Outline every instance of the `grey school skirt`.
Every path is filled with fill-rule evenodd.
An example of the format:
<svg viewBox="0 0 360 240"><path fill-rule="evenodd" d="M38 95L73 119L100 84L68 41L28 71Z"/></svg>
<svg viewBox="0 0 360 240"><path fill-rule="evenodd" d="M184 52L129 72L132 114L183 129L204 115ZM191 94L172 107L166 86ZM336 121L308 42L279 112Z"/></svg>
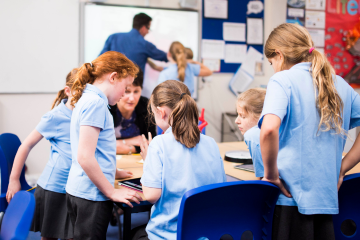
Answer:
<svg viewBox="0 0 360 240"><path fill-rule="evenodd" d="M38 185L34 193L36 204L32 225L30 230L36 232L40 231L42 237L53 238L68 239L73 238L73 228L67 209L66 198L66 194L58 193L51 191L45 190Z"/></svg>

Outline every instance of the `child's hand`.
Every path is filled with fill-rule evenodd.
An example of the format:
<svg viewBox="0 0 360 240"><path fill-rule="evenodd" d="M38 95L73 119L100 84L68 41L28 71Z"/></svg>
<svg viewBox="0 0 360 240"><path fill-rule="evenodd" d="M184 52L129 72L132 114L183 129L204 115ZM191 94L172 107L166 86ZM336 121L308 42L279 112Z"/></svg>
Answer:
<svg viewBox="0 0 360 240"><path fill-rule="evenodd" d="M340 172L340 174L337 187L338 188L338 192L343 182L344 174L343 176Z"/></svg>
<svg viewBox="0 0 360 240"><path fill-rule="evenodd" d="M140 201L144 201L143 200L139 194L132 190L126 188L122 188L120 189L114 189L114 190L111 196L109 197L111 201L115 202L119 202L124 203L131 207L132 209L133 205L129 202L131 201L135 202L140 205Z"/></svg>
<svg viewBox="0 0 360 240"><path fill-rule="evenodd" d="M292 198L292 196L288 190L287 190L282 182L279 178L273 180L271 179L267 179L265 176L264 178L263 176L262 181L266 181L271 183L279 187L282 193L287 197Z"/></svg>
<svg viewBox="0 0 360 240"><path fill-rule="evenodd" d="M116 169L116 175L115 177L116 179L121 178L129 178L133 176L133 173L129 171L125 170Z"/></svg>
<svg viewBox="0 0 360 240"><path fill-rule="evenodd" d="M141 151L140 154L141 155L143 160L145 161L147 154L148 147L152 140L152 136L150 132L148 132L148 140L146 139L144 135L142 135L143 141L140 146Z"/></svg>
<svg viewBox="0 0 360 240"><path fill-rule="evenodd" d="M6 199L9 204L11 200L16 193L21 190L21 185L19 180L10 180L8 187L8 189L6 195Z"/></svg>

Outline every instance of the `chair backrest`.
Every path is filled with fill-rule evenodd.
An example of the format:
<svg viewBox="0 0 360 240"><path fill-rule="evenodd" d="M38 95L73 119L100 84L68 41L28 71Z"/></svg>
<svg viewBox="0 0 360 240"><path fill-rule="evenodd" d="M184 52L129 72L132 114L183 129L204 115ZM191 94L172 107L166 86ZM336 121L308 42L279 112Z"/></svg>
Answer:
<svg viewBox="0 0 360 240"><path fill-rule="evenodd" d="M20 147L21 143L20 139L14 134L10 133L4 133L0 135L0 147L1 147L3 151L8 164L8 167L9 177L10 175L13 164L13 162L19 147ZM23 190L27 190L31 188L27 183L25 179L25 168L23 168L20 177L21 189ZM7 191L7 186L6 189Z"/></svg>
<svg viewBox="0 0 360 240"><path fill-rule="evenodd" d="M360 173L354 174L345 176L343 183L339 190L338 197L339 195L339 214L333 216L333 222L335 234L337 240L359 239L360 237L360 231L356 231L358 226L360 230L360 192L359 188L360 184Z"/></svg>
<svg viewBox="0 0 360 240"><path fill-rule="evenodd" d="M27 238L32 221L34 213L35 205L35 200L34 195L28 192L24 191L18 191L14 196L11 201L3 218L1 228L0 236L2 240L14 240L12 239L20 240L24 240Z"/></svg>
<svg viewBox="0 0 360 240"><path fill-rule="evenodd" d="M1 147L0 148L0 161L1 179L1 185L0 204L0 212L4 212L6 209L8 205L6 199L6 194L9 182L9 178L8 163L4 154Z"/></svg>
<svg viewBox="0 0 360 240"><path fill-rule="evenodd" d="M177 236L177 240L194 239L219 239L226 234L230 235L234 239L241 239L242 235L253 236L253 240L262 239L271 240L273 214L276 202L280 192L279 188L272 184L262 181L240 181L236 182L229 182L204 186L189 191L184 194L182 200L178 217Z"/></svg>

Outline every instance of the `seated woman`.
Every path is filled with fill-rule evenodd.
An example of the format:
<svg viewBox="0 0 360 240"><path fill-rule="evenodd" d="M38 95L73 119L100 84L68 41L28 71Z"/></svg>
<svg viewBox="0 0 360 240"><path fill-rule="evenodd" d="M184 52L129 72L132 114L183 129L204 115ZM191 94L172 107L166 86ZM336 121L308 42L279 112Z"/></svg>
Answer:
<svg viewBox="0 0 360 240"><path fill-rule="evenodd" d="M158 84L159 84L167 80L177 80L183 82L189 89L192 96L194 92L194 76L209 76L213 73L211 70L201 63L191 60L187 60L187 56L185 47L181 43L176 41L171 44L168 55L168 58L173 64L170 65L160 73L158 80Z"/></svg>
<svg viewBox="0 0 360 240"><path fill-rule="evenodd" d="M127 87L124 95L116 105L110 107L110 111L114 119L114 125L117 142L117 154L125 154L140 153L140 144L142 141L142 134L148 139L148 132L150 132L152 136L156 136L156 127L148 114L147 108L148 100L146 97L141 96L143 81L143 74L141 70L131 85Z"/></svg>

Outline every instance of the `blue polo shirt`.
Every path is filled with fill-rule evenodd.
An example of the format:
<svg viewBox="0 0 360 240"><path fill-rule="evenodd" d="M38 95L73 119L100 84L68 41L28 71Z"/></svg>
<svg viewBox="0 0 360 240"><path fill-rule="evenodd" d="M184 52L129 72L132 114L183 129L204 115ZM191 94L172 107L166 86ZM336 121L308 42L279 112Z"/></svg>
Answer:
<svg viewBox="0 0 360 240"><path fill-rule="evenodd" d="M114 129L113 118L108 108L108 100L104 93L99 89L91 84L87 84L85 89L81 97L77 103L73 111L70 128L70 134L72 154L72 164L66 187L66 192L73 196L94 201L104 201L109 200L95 185L89 178L80 165L77 160L79 139L80 126L90 126L100 128L100 131L95 152L95 157L104 175L111 185L114 185L116 166L116 142Z"/></svg>
<svg viewBox="0 0 360 240"><path fill-rule="evenodd" d="M316 104L314 85L310 72L311 68L311 62L298 63L290 69L276 73L271 78L268 85L262 114L258 124L261 129L263 117L268 114L279 116L281 123L279 137L279 150L277 163L280 176L289 190L298 206L299 212L303 214L338 214L338 195L337 186L346 136L337 135L332 131L323 132L318 130L320 118ZM336 89L342 100L344 105L342 118L343 122L342 128L346 131L360 125L360 97L340 76L336 76L334 81Z"/></svg>
<svg viewBox="0 0 360 240"><path fill-rule="evenodd" d="M194 77L199 75L200 71L200 65L196 64L192 64L188 63L185 72L185 78L183 83L187 86L191 94L193 95L194 91ZM167 80L178 80L179 82L178 75L178 71L177 64L171 64L159 74L158 83L159 84Z"/></svg>
<svg viewBox="0 0 360 240"><path fill-rule="evenodd" d="M67 181L72 159L70 141L70 124L72 111L68 108L66 106L67 99L63 99L60 104L43 116L35 129L46 139L50 141L51 147L49 159L40 177L36 183L43 188L43 189L59 193L66 193L65 188Z"/></svg>
<svg viewBox="0 0 360 240"><path fill-rule="evenodd" d="M100 54L100 55L108 51L116 51L124 54L128 58L139 66L142 70L144 72L146 62L149 57L153 59L167 62L168 61L166 53L158 49L157 49L155 45L145 40L143 36L136 29L132 29L129 33L117 33L110 35L106 41L103 49Z"/></svg>
<svg viewBox="0 0 360 240"><path fill-rule="evenodd" d="M181 200L185 192L198 187L215 183L227 182L222 159L216 142L210 137L201 134L199 143L193 148L189 149L176 140L172 132L171 126L163 135L156 136L152 141L149 146L146 159L144 163L144 171L141 180L143 186L162 189L161 197L153 206L151 210L151 217L147 225L146 229L149 239L176 239L177 227L177 221Z"/></svg>

